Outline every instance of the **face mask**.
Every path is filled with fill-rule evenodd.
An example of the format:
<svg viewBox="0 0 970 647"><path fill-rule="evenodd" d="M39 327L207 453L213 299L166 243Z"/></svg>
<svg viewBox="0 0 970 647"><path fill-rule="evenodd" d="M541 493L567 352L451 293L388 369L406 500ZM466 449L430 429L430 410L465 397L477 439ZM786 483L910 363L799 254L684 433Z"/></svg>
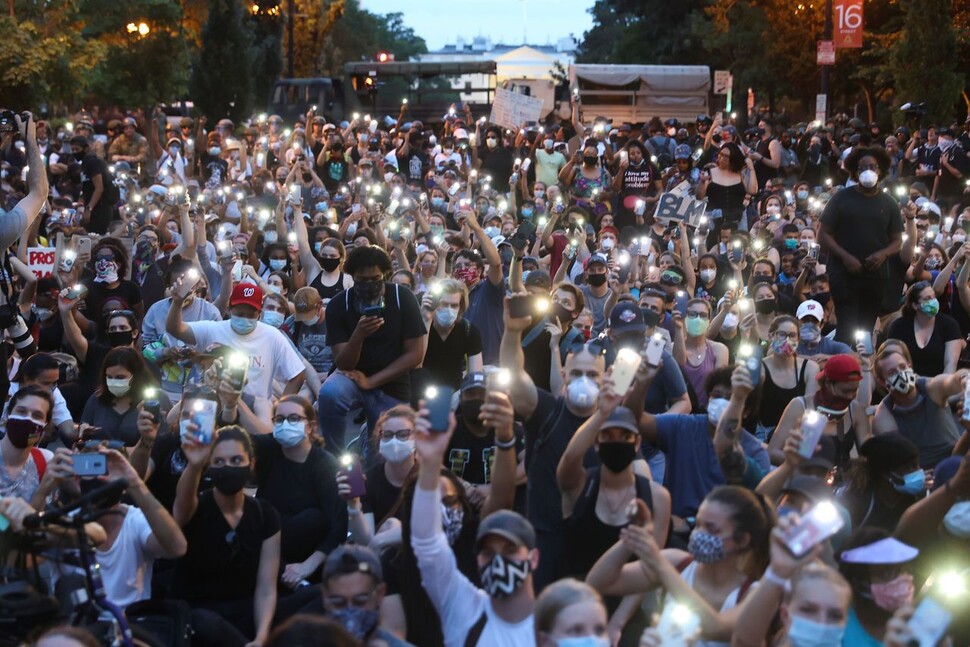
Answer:
<svg viewBox="0 0 970 647"><path fill-rule="evenodd" d="M379 444L379 453L388 461L394 463L399 463L405 460L413 454L415 445L413 440L400 440L395 437L388 440L382 439Z"/></svg>
<svg viewBox="0 0 970 647"><path fill-rule="evenodd" d="M444 198L435 196L431 198L431 204L435 209L439 209L443 207L445 203Z"/></svg>
<svg viewBox="0 0 970 647"><path fill-rule="evenodd" d="M729 400L722 398L713 398L708 401L707 410L708 419L711 424L716 427L729 403Z"/></svg>
<svg viewBox="0 0 970 647"><path fill-rule="evenodd" d="M40 440L44 427L34 421L30 418L11 414L7 419L5 428L7 437L15 448L20 449L24 449L30 446L35 446Z"/></svg>
<svg viewBox="0 0 970 647"><path fill-rule="evenodd" d="M920 310L923 314L931 317L936 315L939 311L939 301L935 298L928 301L924 302L920 304Z"/></svg>
<svg viewBox="0 0 970 647"><path fill-rule="evenodd" d="M793 250L797 249L799 240L795 239L784 239L784 246L786 250Z"/></svg>
<svg viewBox="0 0 970 647"><path fill-rule="evenodd" d="M267 287L270 292L276 294L281 294L282 289L280 286L267 284Z"/></svg>
<svg viewBox="0 0 970 647"><path fill-rule="evenodd" d="M595 404L599 391L599 386L589 377L584 376L573 380L567 385L566 394L567 402L577 409L583 410L587 410Z"/></svg>
<svg viewBox="0 0 970 647"><path fill-rule="evenodd" d="M42 322L49 320L53 317L54 314L55 313L49 310L35 309L34 312L38 320Z"/></svg>
<svg viewBox="0 0 970 647"><path fill-rule="evenodd" d="M901 394L907 394L915 387L916 381L916 376L914 372L911 368L901 370L887 379L888 386L893 390Z"/></svg>
<svg viewBox="0 0 970 647"><path fill-rule="evenodd" d="M546 191L537 189L534 193L534 198L539 199L544 198L545 194L545 192Z"/></svg>
<svg viewBox="0 0 970 647"><path fill-rule="evenodd" d="M702 564L711 564L725 559L725 552L722 538L717 536L695 528L690 535L688 549L695 562Z"/></svg>
<svg viewBox="0 0 970 647"><path fill-rule="evenodd" d="M348 604L348 608L330 611L328 615L335 621L341 625L351 634L355 637L356 641L361 642L365 641L375 629L379 622L379 612L375 610L364 609Z"/></svg>
<svg viewBox="0 0 970 647"><path fill-rule="evenodd" d="M598 455L603 466L614 473L619 473L624 471L633 461L636 457L636 444L622 441L612 441L610 442L600 442L598 449Z"/></svg>
<svg viewBox="0 0 970 647"><path fill-rule="evenodd" d="M962 501L954 504L947 513L943 520L943 524L948 533L955 537L963 539L970 539L970 501Z"/></svg>
<svg viewBox="0 0 970 647"><path fill-rule="evenodd" d="M544 148L548 150L552 150L555 143L553 139L545 139L543 142Z"/></svg>
<svg viewBox="0 0 970 647"><path fill-rule="evenodd" d="M500 598L511 596L520 588L525 581L531 569L531 563L527 560L516 560L508 559L500 554L496 554L489 563L480 569L482 587L489 596Z"/></svg>
<svg viewBox="0 0 970 647"><path fill-rule="evenodd" d="M307 320L303 322L305 326L315 326L320 322L321 318L319 314L315 314L312 318Z"/></svg>
<svg viewBox="0 0 970 647"><path fill-rule="evenodd" d="M335 271L339 267L341 260L340 258L321 258L319 262L322 269L327 272L331 272ZM319 247L316 252L319 254Z"/></svg>
<svg viewBox="0 0 970 647"><path fill-rule="evenodd" d="M478 272L478 267L473 266L457 269L454 273L455 278L461 281L470 287L475 284L479 277Z"/></svg>
<svg viewBox="0 0 970 647"><path fill-rule="evenodd" d="M534 209L530 207L524 207L521 212L523 217L527 219L532 217L534 214Z"/></svg>
<svg viewBox="0 0 970 647"><path fill-rule="evenodd" d="M871 170L865 170L859 174L859 181L862 186L869 188L876 186L878 179L878 172Z"/></svg>
<svg viewBox="0 0 970 647"><path fill-rule="evenodd" d="M269 259L269 266L271 270L277 272L283 270L286 266L286 259Z"/></svg>
<svg viewBox="0 0 970 647"><path fill-rule="evenodd" d="M210 147L208 150L209 155L215 157L215 156L219 156L221 152L221 148L219 147Z"/></svg>
<svg viewBox="0 0 970 647"><path fill-rule="evenodd" d="M173 146L168 149L169 153L170 156L174 158L178 156L179 154L179 149L177 146Z"/></svg>
<svg viewBox="0 0 970 647"><path fill-rule="evenodd" d="M274 311L264 311L262 315L262 321L267 324L275 328L280 328L285 319L283 313Z"/></svg>
<svg viewBox="0 0 970 647"><path fill-rule="evenodd" d="M598 160L598 156L588 156L584 155L582 159L583 159L583 165L588 168L595 167Z"/></svg>
<svg viewBox="0 0 970 647"><path fill-rule="evenodd" d="M116 397L120 397L126 395L130 389L131 378L120 378L116 379L110 378L106 378L106 385L109 392Z"/></svg>
<svg viewBox="0 0 970 647"><path fill-rule="evenodd" d="M441 511L443 530L446 536L448 543L453 546L460 535L463 525L463 521L464 511L462 507L457 507L445 506L442 502L441 507Z"/></svg>
<svg viewBox="0 0 970 647"><path fill-rule="evenodd" d="M807 324L801 324L799 331L799 336L802 341L811 344L817 343L821 337L821 332L819 326L815 324L809 323Z"/></svg>
<svg viewBox="0 0 970 647"><path fill-rule="evenodd" d="M755 301L755 309L758 314L771 314L775 312L777 300L773 298L769 298Z"/></svg>
<svg viewBox="0 0 970 647"><path fill-rule="evenodd" d="M925 473L920 468L903 476L903 483L892 483L893 487L896 491L904 494L919 495L925 491Z"/></svg>
<svg viewBox="0 0 970 647"><path fill-rule="evenodd" d="M490 137L486 139L486 143L488 147L488 148L492 149L496 148L498 144L498 140Z"/></svg>
<svg viewBox="0 0 970 647"><path fill-rule="evenodd" d="M773 204L766 206L766 214L771 215L776 215L780 214L781 209L778 205Z"/></svg>
<svg viewBox="0 0 970 647"><path fill-rule="evenodd" d="M598 287L603 286L606 282L607 277L605 273L599 274L588 274L586 280L587 284L593 287Z"/></svg>
<svg viewBox="0 0 970 647"><path fill-rule="evenodd" d="M239 492L247 483L251 475L251 468L248 466L224 466L216 468L208 468L208 474L213 482L215 488L224 495L231 496Z"/></svg>
<svg viewBox="0 0 970 647"><path fill-rule="evenodd" d="M107 340L112 347L130 346L133 339L133 331L128 330L126 331L115 331L107 333Z"/></svg>
<svg viewBox="0 0 970 647"><path fill-rule="evenodd" d="M601 241L601 248L606 251L612 250L615 246L615 240L611 238L603 238Z"/></svg>
<svg viewBox="0 0 970 647"><path fill-rule="evenodd" d="M285 421L281 423L274 425L273 432L273 436L282 447L294 447L300 444L305 437L305 424L302 422L292 423Z"/></svg>
<svg viewBox="0 0 970 647"><path fill-rule="evenodd" d="M500 228L494 226L484 227L484 232L487 237L492 238L498 237L501 233Z"/></svg>
<svg viewBox="0 0 970 647"><path fill-rule="evenodd" d="M582 637L571 637L558 639L556 642L556 647L610 647L611 644L608 638L596 636L584 636Z"/></svg>
<svg viewBox="0 0 970 647"><path fill-rule="evenodd" d="M893 613L902 607L911 603L913 599L914 589L913 576L909 574L902 574L887 583L874 583L870 585L870 594L876 605L889 613Z"/></svg>
<svg viewBox="0 0 970 647"><path fill-rule="evenodd" d="M806 190L799 190L796 194L797 199L801 201L803 201L807 200L809 196L809 192Z"/></svg>
<svg viewBox="0 0 970 647"><path fill-rule="evenodd" d="M728 312L725 316L723 322L723 327L729 330L736 329L739 323L739 319L738 315L732 312Z"/></svg>
<svg viewBox="0 0 970 647"><path fill-rule="evenodd" d="M771 343L771 347L774 353L774 354L785 357L791 356L795 354L795 350L792 346L788 339L780 340L772 339Z"/></svg>
<svg viewBox="0 0 970 647"><path fill-rule="evenodd" d="M796 615L791 615L791 625L788 632L789 641L792 647L828 647L834 645L841 645L845 626L836 624L820 624Z"/></svg>
<svg viewBox="0 0 970 647"><path fill-rule="evenodd" d="M257 326L257 320L239 316L231 315L230 320L230 326L232 331L240 335L245 335L249 334L255 330Z"/></svg>
<svg viewBox="0 0 970 647"><path fill-rule="evenodd" d="M812 299L816 300L821 306L825 307L829 302L831 298L830 292L821 292L814 295L812 295Z"/></svg>
<svg viewBox="0 0 970 647"><path fill-rule="evenodd" d="M383 292L384 285L382 281L370 281L368 282L357 282L353 287L356 295L362 303L369 304L373 303L378 300Z"/></svg>
<svg viewBox="0 0 970 647"><path fill-rule="evenodd" d="M572 312L570 311L563 305L555 302L552 307L552 313L555 318L562 323L569 323L572 319Z"/></svg>
<svg viewBox="0 0 970 647"><path fill-rule="evenodd" d="M930 257L925 261L924 266L926 269L933 270L938 269L942 264L942 260L934 257Z"/></svg>
<svg viewBox="0 0 970 647"><path fill-rule="evenodd" d="M96 273L95 282L104 283L112 283L118 281L118 265L114 261L100 260L95 262L95 271Z"/></svg>
<svg viewBox="0 0 970 647"><path fill-rule="evenodd" d="M458 312L448 306L447 308L440 308L435 311L435 320L438 325L444 328L450 328L456 321L458 316Z"/></svg>
<svg viewBox="0 0 970 647"><path fill-rule="evenodd" d="M717 276L717 272L716 269L705 269L700 271L699 275L703 283L708 284L714 282Z"/></svg>
<svg viewBox="0 0 970 647"><path fill-rule="evenodd" d="M709 326L709 320L699 317L688 317L685 324L687 335L693 337L698 337L705 334Z"/></svg>
<svg viewBox="0 0 970 647"><path fill-rule="evenodd" d="M274 230L264 232L264 241L267 245L271 245L277 243L278 239L278 233Z"/></svg>

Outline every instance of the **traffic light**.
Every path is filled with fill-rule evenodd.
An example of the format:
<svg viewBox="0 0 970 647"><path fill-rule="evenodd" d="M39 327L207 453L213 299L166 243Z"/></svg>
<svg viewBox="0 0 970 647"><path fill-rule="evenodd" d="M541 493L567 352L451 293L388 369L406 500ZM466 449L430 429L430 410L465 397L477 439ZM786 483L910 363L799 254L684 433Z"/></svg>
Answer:
<svg viewBox="0 0 970 647"><path fill-rule="evenodd" d="M394 62L395 58L394 54L389 52L383 51L379 51L376 55L376 60L381 63Z"/></svg>

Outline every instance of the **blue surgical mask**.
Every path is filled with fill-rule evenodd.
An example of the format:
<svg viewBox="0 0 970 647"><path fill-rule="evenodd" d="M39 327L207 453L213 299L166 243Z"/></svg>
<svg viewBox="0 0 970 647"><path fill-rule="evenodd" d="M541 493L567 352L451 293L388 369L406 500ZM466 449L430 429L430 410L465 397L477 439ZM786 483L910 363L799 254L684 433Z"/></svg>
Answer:
<svg viewBox="0 0 970 647"><path fill-rule="evenodd" d="M585 636L581 637L569 637L556 640L556 647L610 647L610 642L608 638L599 636Z"/></svg>
<svg viewBox="0 0 970 647"><path fill-rule="evenodd" d="M450 307L444 307L442 308L438 308L435 312L435 318L437 323L444 328L450 328L455 322L458 316L458 312Z"/></svg>
<svg viewBox="0 0 970 647"><path fill-rule="evenodd" d="M264 311L262 315L262 321L267 324L275 328L280 328L283 323L285 318L283 313L274 311Z"/></svg>
<svg viewBox="0 0 970 647"><path fill-rule="evenodd" d="M793 647L826 647L834 645L841 645L845 628L844 624L821 624L793 614L791 616L792 621L788 633L789 641Z"/></svg>
<svg viewBox="0 0 970 647"><path fill-rule="evenodd" d="M246 335L254 331L257 326L257 320L239 316L231 315L230 320L230 326L233 332L242 335Z"/></svg>
<svg viewBox="0 0 970 647"><path fill-rule="evenodd" d="M300 444L305 436L305 423L301 422L296 423L284 422L274 425L273 432L273 436L280 445L284 447L294 447Z"/></svg>
<svg viewBox="0 0 970 647"><path fill-rule="evenodd" d="M269 259L269 265L270 269L277 272L283 270L286 265L286 259Z"/></svg>
<svg viewBox="0 0 970 647"><path fill-rule="evenodd" d="M318 213L319 212L327 211L328 207L328 203L326 201L322 201L315 204L315 209Z"/></svg>
<svg viewBox="0 0 970 647"><path fill-rule="evenodd" d="M925 473L920 469L908 473L902 477L903 484L893 483L893 488L897 491L901 493L913 495L919 495L925 491Z"/></svg>
<svg viewBox="0 0 970 647"><path fill-rule="evenodd" d="M530 207L526 208L522 208L522 217L527 219L532 217L534 214L534 209Z"/></svg>
<svg viewBox="0 0 970 647"><path fill-rule="evenodd" d="M436 196L437 197L432 197L430 201L432 206L437 209L439 209L444 206L445 202L444 198Z"/></svg>

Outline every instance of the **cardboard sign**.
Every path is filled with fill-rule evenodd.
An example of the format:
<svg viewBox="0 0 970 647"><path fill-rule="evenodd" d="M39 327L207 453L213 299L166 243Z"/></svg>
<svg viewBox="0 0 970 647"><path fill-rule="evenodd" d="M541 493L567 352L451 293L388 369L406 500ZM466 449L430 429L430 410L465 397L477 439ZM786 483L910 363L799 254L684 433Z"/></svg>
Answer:
<svg viewBox="0 0 970 647"><path fill-rule="evenodd" d="M497 87L489 119L490 122L511 129L519 129L524 122L536 122L540 120L543 103L542 99L525 95Z"/></svg>
<svg viewBox="0 0 970 647"><path fill-rule="evenodd" d="M27 251L27 266L38 279L51 276L54 270L56 250L54 248L38 247L30 247Z"/></svg>
<svg viewBox="0 0 970 647"><path fill-rule="evenodd" d="M691 226L698 226L700 218L706 211L706 202L684 195L669 192L661 195L658 204L654 217L666 223L684 221Z"/></svg>

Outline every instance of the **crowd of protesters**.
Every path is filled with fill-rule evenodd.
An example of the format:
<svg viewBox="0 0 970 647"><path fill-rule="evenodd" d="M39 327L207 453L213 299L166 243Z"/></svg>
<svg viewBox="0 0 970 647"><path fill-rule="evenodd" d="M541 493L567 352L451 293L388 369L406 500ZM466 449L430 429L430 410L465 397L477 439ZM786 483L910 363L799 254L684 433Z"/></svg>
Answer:
<svg viewBox="0 0 970 647"><path fill-rule="evenodd" d="M854 118L791 125L756 112L743 132L721 115L624 125L586 114L574 98L571 117L511 129L454 107L437 122L365 115L335 124L312 111L292 124L263 114L237 125L227 119L81 113L55 126L24 112L1 138L0 326L4 327L0 459L3 573L0 606L13 584L59 601L51 618L30 624L11 610L22 639L43 647L102 644L71 615L89 582L82 571L49 553L34 558L41 577L23 576L23 543L66 541L37 518L121 478L127 487L94 501L106 514L71 540L92 542L107 596L137 626L153 616L189 631L192 645L542 646L689 645L968 645L970 558L970 408L966 342L970 329L970 121L888 131ZM704 207L686 219L663 209L662 196ZM36 248L53 250L53 266L37 268ZM100 474L81 455L103 455Z"/></svg>

